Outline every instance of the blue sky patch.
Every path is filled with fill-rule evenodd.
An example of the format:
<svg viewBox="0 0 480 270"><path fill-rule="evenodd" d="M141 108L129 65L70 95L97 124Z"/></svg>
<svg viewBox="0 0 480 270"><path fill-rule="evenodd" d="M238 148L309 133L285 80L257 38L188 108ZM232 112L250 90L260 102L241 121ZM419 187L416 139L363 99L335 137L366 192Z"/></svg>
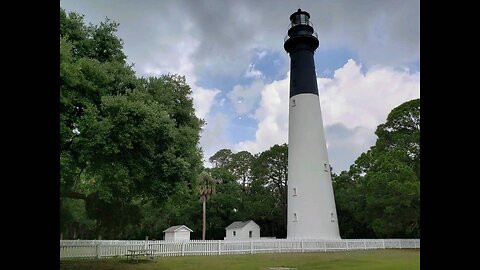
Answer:
<svg viewBox="0 0 480 270"><path fill-rule="evenodd" d="M342 67L346 64L349 59L356 59L357 55L353 52L344 48L323 48L321 47L316 50L314 57L315 65L317 72L317 77L329 78L333 78L334 71Z"/></svg>

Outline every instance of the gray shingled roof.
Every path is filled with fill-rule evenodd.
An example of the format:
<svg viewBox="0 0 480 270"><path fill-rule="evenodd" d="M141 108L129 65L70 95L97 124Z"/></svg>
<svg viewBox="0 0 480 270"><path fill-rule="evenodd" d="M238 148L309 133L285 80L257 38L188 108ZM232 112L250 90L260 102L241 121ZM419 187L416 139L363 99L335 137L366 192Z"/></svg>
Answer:
<svg viewBox="0 0 480 270"><path fill-rule="evenodd" d="M172 226L163 231L164 232L174 232L181 228L182 227L183 227L190 231L191 232L193 232L193 230L192 230L186 226L184 225L175 225L177 226Z"/></svg>
<svg viewBox="0 0 480 270"><path fill-rule="evenodd" d="M249 221L243 221L245 222L240 221L236 221L231 224L225 228L226 230L229 229L237 229L242 228L248 224L249 223L254 221L250 220L247 220Z"/></svg>

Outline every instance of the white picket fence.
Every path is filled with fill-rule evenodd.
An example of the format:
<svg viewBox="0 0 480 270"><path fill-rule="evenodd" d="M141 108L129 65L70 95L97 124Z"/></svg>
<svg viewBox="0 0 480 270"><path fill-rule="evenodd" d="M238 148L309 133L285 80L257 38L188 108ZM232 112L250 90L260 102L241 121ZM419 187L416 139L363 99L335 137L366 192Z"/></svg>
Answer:
<svg viewBox="0 0 480 270"><path fill-rule="evenodd" d="M173 242L158 240L60 240L60 259L74 259L99 258L120 257L125 256L127 250L138 249L154 249L154 256L173 256L206 255L242 254L265 253L306 252L324 252L346 250L363 250L372 249L411 248L415 249L420 248L420 239L347 239L334 241L314 240L300 240L278 239L266 240L265 239L254 241L237 241L215 240L206 241L198 240L193 240L186 242Z"/></svg>

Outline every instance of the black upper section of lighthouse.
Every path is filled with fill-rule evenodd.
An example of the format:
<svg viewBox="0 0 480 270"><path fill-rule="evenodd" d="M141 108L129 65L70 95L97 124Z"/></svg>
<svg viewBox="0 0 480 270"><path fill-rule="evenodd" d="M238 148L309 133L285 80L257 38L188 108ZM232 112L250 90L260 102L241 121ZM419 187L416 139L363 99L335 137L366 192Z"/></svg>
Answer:
<svg viewBox="0 0 480 270"><path fill-rule="evenodd" d="M290 27L288 31L288 35L285 38L284 48L290 55L291 60L290 89L290 98L298 94L307 93L318 95L318 90L315 71L314 54L319 45L319 41L312 25L309 20L311 15L307 12L299 9L290 16Z"/></svg>

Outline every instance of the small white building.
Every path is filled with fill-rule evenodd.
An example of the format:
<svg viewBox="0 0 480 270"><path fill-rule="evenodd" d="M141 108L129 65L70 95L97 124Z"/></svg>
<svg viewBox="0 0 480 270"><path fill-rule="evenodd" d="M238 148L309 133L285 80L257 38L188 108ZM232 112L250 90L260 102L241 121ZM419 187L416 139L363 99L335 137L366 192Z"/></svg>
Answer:
<svg viewBox="0 0 480 270"><path fill-rule="evenodd" d="M226 236L223 240L243 240L260 239L260 228L258 224L251 220L250 220L242 222L243 221L236 221L231 224L225 228L226 232Z"/></svg>
<svg viewBox="0 0 480 270"><path fill-rule="evenodd" d="M164 240L167 241L181 242L182 241L189 241L190 239L190 233L193 232L191 229L184 225L179 225L175 226L172 226L162 232L164 232Z"/></svg>

